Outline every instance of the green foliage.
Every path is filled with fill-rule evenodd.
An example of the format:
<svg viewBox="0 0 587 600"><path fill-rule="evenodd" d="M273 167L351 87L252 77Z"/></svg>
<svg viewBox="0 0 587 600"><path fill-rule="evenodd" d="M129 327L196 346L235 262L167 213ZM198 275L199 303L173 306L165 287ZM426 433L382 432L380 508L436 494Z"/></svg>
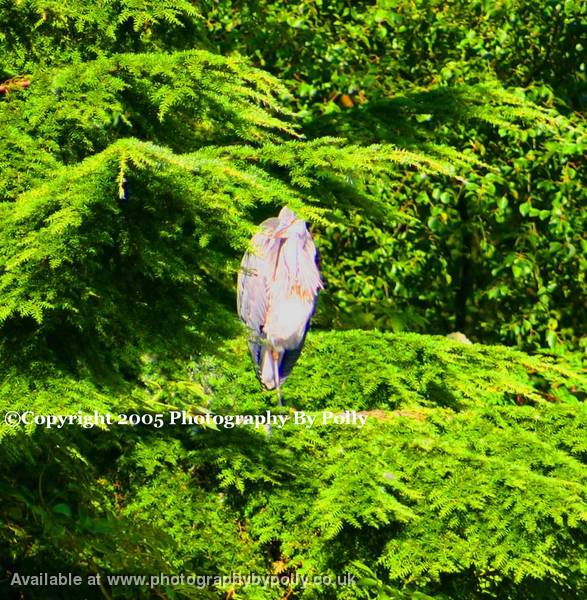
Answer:
<svg viewBox="0 0 587 600"><path fill-rule="evenodd" d="M257 63L285 80L293 92L293 105L305 115L305 130L311 134L341 135L365 143L392 143L423 148L425 144L473 151L491 170L469 172L465 181L426 177L393 169L365 190L368 199L389 205L385 220L371 217L355 207L338 212L339 223L319 231L328 292L320 318L324 326L406 329L443 333L459 329L478 341L513 344L530 350L546 346L557 352L584 349L583 296L586 269L584 232L586 124L577 112L585 108L585 38L587 15L584 2L535 2L514 0L501 2L410 2L381 0L376 2L318 1L258 3L220 2L207 25L220 50L236 49L256 57ZM528 121L517 130L510 125L512 115L531 117L531 106L514 104L524 96L505 91L503 86L524 86L526 97L569 114L574 127L564 126L555 133Z"/></svg>
<svg viewBox="0 0 587 600"><path fill-rule="evenodd" d="M283 78L294 92L298 106L321 112L337 111L337 107L370 101L408 89L413 85L457 84L496 77L507 86L526 86L532 83L543 83L553 86L564 100L571 101L578 108L584 105L586 8L583 2L550 0L539 3L528 0L507 0L497 3L480 0L419 0L335 1L294 0L261 1L253 3L232 0L216 3L205 22L211 37L221 51L236 49L254 58L258 64Z"/></svg>
<svg viewBox="0 0 587 600"><path fill-rule="evenodd" d="M466 332L471 339L508 343L527 348L548 347L554 350L583 346L582 297L587 266L585 259L584 164L585 134L565 133L560 140L549 139L541 128L530 128L521 133L502 131L497 141L486 129L476 128L479 137L473 142L486 162L489 157L494 168L485 173L472 172L458 185L418 174L397 177L368 189L374 197L389 204L391 217L384 226L356 210L339 217L339 223L327 229L320 239L327 279L332 287L324 315L334 323L400 329L407 327L442 333L457 329ZM456 134L463 144L471 134L470 128L457 127Z"/></svg>
<svg viewBox="0 0 587 600"><path fill-rule="evenodd" d="M585 469L587 416L582 398L587 391L586 377L566 365L501 347L482 347L429 336L344 332L311 335L303 357L284 389L287 404L320 419L312 428L293 424L292 408L281 409L291 419L283 429L274 424L271 434L251 426L210 429L193 426L80 428L15 430L0 446L2 503L0 538L10 549L9 563L16 570L69 570L79 573L285 573L303 575L355 573L360 583L349 587L295 589L297 597L410 597L459 598L555 595L569 598L584 591L587 473ZM50 381L37 378L25 398L33 411L90 412L94 410L158 412L201 404L216 414L262 413L276 401L271 393L260 394L242 337L224 346L222 360L212 355L175 368L174 377L200 391L171 395L167 363L155 359L144 363L145 387L110 390L105 405L96 403L95 393L63 377ZM322 408L341 415L349 407L367 417L365 426L321 424ZM288 591L288 585L276 588L236 587L242 598L278 598ZM26 395L14 378L2 388L1 407L22 408L11 399ZM194 588L160 586L156 591L169 597L198 597ZM148 588L112 587L113 597L149 597ZM46 597L29 588L30 597ZM167 385L167 395L154 395Z"/></svg>
<svg viewBox="0 0 587 600"><path fill-rule="evenodd" d="M376 332L348 331L312 335L296 368L288 380L288 386L284 391L286 401L300 409L316 410L324 408L343 410L351 406L357 410L393 409L402 406L443 406L457 411L481 403L487 406L525 404L540 404L546 401L583 401L586 381L577 369L561 360L556 362L550 357L531 356L504 346L471 345L437 336L421 336L417 334L385 334ZM232 353L221 362L208 360L199 367L195 380L212 393L212 406L235 410L243 405L251 410L259 410L270 395L261 392L251 369L218 378L217 370L226 372L234 361ZM240 339L233 352L246 362L247 351ZM247 399L257 398L258 404L244 405L238 390L245 392Z"/></svg>
<svg viewBox="0 0 587 600"><path fill-rule="evenodd" d="M567 121L553 109L535 106L519 91L506 90L501 85L554 84L555 65L566 65L555 95L539 88L528 94L552 107L571 97L577 106L584 74L579 46L584 17L580 4L549 5L545 10L523 2L494 7L481 3L452 3L450 7L392 2L364 3L275 3L254 5L222 2L203 7L181 1L160 3L109 2L102 5L73 0L65 2L24 2L0 8L5 50L0 68L5 77L24 76L31 80L29 89L10 91L0 103L3 131L0 140L0 191L3 200L13 200L63 163L71 166L130 136L181 153L196 152L204 146L219 145L221 155L263 162L264 173L248 165L246 179L263 186L260 202L270 194L275 205L299 199L340 210L326 222L317 211L303 213L318 223L327 289L319 319L324 326L427 330L438 334L461 328L473 339L561 351L581 348L580 292L585 276L582 199L584 195L584 126L576 117ZM343 136L371 148L334 152L330 137L286 151L281 142L299 131L287 106L304 109L304 136ZM191 49L194 44L224 52L239 50L281 78L287 86L240 58ZM117 181L119 195L144 193L144 182L126 181L123 155ZM247 194L227 176L218 207L227 205L229 195L248 203ZM193 185L193 177L186 194L218 187L216 180ZM556 41L543 61L535 50L547 40ZM38 316L44 305L37 300L27 311ZM523 72L512 67L524 55ZM216 260L207 273L223 271ZM103 182L104 198L115 193ZM200 242L217 247L212 235ZM253 222L267 214L254 210ZM223 225L231 232L237 219Z"/></svg>
<svg viewBox="0 0 587 600"><path fill-rule="evenodd" d="M139 0L108 0L98 3L86 0L22 0L18 2L4 1L0 3L0 19L3 24L0 41L4 51L0 57L0 72L9 77L38 70L39 64L48 65L79 62L113 53L192 48L203 18L195 4L186 0L163 0L157 3Z"/></svg>
<svg viewBox="0 0 587 600"><path fill-rule="evenodd" d="M24 0L0 3L0 422L8 411L80 417L77 425L0 427L0 596L21 592L33 600L53 599L55 589L9 587L11 573L166 574L357 575L356 586L251 587L221 583L201 589L179 584L59 588L61 598L441 598L579 598L587 594L585 552L587 503L585 375L575 354L584 322L580 297L585 277L584 122L571 109L582 106L584 10L580 3L480 2L213 2L118 0ZM234 310L234 280L239 258L259 222L287 203L314 225L326 286L315 324L345 328L464 330L472 339L552 349L533 356L506 346L468 345L442 337L355 330L313 333L284 390L287 406L276 409L273 395L260 390ZM168 412L185 410L188 416L259 414L269 409L289 420L283 428L170 425ZM367 425L294 425L294 407L319 420L324 412L358 411ZM143 425L123 425L117 414L143 414ZM87 424L93 413L114 415L111 423Z"/></svg>

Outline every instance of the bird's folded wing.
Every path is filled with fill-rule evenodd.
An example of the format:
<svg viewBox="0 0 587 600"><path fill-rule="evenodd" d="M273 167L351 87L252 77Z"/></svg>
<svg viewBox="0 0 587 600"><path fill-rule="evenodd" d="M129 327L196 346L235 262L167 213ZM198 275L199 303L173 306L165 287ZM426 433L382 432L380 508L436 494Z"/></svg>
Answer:
<svg viewBox="0 0 587 600"><path fill-rule="evenodd" d="M262 252L263 235L259 234L253 238L253 251L246 252L243 257L237 283L237 305L239 317L249 329L251 333L249 344L250 351L254 362L260 367L262 356L263 340L264 336L263 332L268 306L268 285L265 262Z"/></svg>
<svg viewBox="0 0 587 600"><path fill-rule="evenodd" d="M237 307L240 318L254 333L261 334L268 308L269 294L269 282L275 262L276 250L280 244L271 239L270 234L277 227L278 219L271 218L264 221L261 225L261 230L251 239L251 250L246 252L243 257L237 283Z"/></svg>

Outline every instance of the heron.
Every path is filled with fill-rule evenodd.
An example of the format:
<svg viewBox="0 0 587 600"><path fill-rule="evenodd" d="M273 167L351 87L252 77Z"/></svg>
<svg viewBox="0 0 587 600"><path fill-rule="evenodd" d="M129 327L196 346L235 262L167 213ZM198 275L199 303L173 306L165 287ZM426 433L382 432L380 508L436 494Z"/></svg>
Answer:
<svg viewBox="0 0 587 600"><path fill-rule="evenodd" d="M278 405L282 405L281 386L290 373L301 352L309 326L310 320L315 310L318 293L323 286L317 262L317 254L314 241L305 223L287 206L280 210L278 217L265 220L260 226L260 231L252 237L250 248L243 256L237 282L237 302L238 314L250 332L248 344L258 377L266 390L277 389Z"/></svg>

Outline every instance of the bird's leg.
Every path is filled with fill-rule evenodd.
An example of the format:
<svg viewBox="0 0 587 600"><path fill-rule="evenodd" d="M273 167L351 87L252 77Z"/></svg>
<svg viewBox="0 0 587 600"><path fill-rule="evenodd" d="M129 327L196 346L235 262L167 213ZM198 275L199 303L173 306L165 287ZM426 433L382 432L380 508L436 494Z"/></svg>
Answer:
<svg viewBox="0 0 587 600"><path fill-rule="evenodd" d="M278 401L279 406L283 406L282 402L280 386L279 365L279 352L273 350L271 351L273 360L274 377L275 387L277 391Z"/></svg>

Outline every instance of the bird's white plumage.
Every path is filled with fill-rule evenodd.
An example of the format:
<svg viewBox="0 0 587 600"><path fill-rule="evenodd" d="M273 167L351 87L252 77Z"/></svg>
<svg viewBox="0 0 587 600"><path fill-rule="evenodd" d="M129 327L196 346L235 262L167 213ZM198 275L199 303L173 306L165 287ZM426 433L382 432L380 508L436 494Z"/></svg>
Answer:
<svg viewBox="0 0 587 600"><path fill-rule="evenodd" d="M279 296L274 296L269 305L264 330L268 344L275 350L279 352L296 348L302 343L305 333L307 323L313 311L313 303L296 296L280 299Z"/></svg>
<svg viewBox="0 0 587 600"><path fill-rule="evenodd" d="M244 255L238 280L237 300L239 315L251 331L250 347L252 356L258 367L258 372L264 386L271 389L284 380L287 374L277 375L282 358L289 351L294 360L287 368L291 369L303 344L309 321L314 311L317 294L322 285L316 261L316 248L304 222L298 219L293 211L284 206L277 218L269 219L263 222L260 230L252 239L251 250Z"/></svg>

